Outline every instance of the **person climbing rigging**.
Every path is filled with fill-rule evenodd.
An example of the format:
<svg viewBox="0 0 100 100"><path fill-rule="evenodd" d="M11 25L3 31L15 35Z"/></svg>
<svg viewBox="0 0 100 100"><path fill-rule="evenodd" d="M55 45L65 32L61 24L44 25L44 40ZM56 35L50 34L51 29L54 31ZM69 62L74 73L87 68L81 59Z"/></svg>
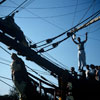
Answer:
<svg viewBox="0 0 100 100"><path fill-rule="evenodd" d="M73 37L72 38L73 42L78 45L78 67L79 71L83 69L84 66L86 66L86 56L84 48L84 45L87 41L88 36L87 35L89 33L86 32L85 36L86 35L86 39L83 41L82 42L80 37L77 38L78 42L77 43Z"/></svg>

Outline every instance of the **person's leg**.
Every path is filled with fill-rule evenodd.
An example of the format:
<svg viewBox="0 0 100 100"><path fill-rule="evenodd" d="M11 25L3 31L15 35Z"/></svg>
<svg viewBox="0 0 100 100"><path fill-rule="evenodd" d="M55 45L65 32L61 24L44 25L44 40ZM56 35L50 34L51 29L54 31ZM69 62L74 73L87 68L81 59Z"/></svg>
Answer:
<svg viewBox="0 0 100 100"><path fill-rule="evenodd" d="M19 83L16 81L14 81L14 83L16 87L16 89L17 89L19 93L19 98L20 96L19 100L26 100L27 98L25 93L24 93L26 85L27 84L23 81L20 83Z"/></svg>
<svg viewBox="0 0 100 100"><path fill-rule="evenodd" d="M78 53L78 70L81 70L81 54L79 50Z"/></svg>
<svg viewBox="0 0 100 100"><path fill-rule="evenodd" d="M85 52L83 50L82 52L81 56L82 54L81 60L82 58L82 70L85 65L86 67L86 59Z"/></svg>

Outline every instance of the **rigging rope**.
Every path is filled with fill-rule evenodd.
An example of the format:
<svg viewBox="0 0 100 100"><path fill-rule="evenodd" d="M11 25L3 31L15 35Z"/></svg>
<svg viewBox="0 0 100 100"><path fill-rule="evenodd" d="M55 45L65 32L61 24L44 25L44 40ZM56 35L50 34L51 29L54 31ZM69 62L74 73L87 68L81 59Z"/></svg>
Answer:
<svg viewBox="0 0 100 100"><path fill-rule="evenodd" d="M10 63L12 62L4 58L0 57L0 60L6 61L6 62Z"/></svg>
<svg viewBox="0 0 100 100"><path fill-rule="evenodd" d="M54 62L42 54L41 54L44 58L48 60L54 64L60 67L61 69L62 67L60 65ZM1 46L0 46L2 49L10 55L12 54L9 52ZM0 62L3 64L5 63ZM8 65L7 63L6 65ZM10 61L9 60L9 62L10 62Z"/></svg>
<svg viewBox="0 0 100 100"><path fill-rule="evenodd" d="M9 14L8 16L12 15L14 12L19 11L17 10L29 0L26 0L23 2L15 9L10 13Z"/></svg>
<svg viewBox="0 0 100 100"><path fill-rule="evenodd" d="M0 62L0 63L8 66L10 65L3 62Z"/></svg>
<svg viewBox="0 0 100 100"><path fill-rule="evenodd" d="M77 0L75 8L74 14L72 22L72 27L74 24L74 23L76 15L78 4L78 0Z"/></svg>
<svg viewBox="0 0 100 100"><path fill-rule="evenodd" d="M45 9L58 9L70 7L77 6L73 4L71 5L64 6L60 6L48 7L38 7L26 8L29 9L40 9L38 10ZM86 1L82 3L78 3L78 6L85 5L91 2L91 0L90 1ZM11 6L5 5L7 6L3 5L2 7L3 7L16 8L15 6ZM8 0L10 1L16 5L16 3L12 0ZM22 6L21 8L23 8ZM99 3L99 2L98 1L98 3Z"/></svg>
<svg viewBox="0 0 100 100"><path fill-rule="evenodd" d="M31 68L26 65L27 69L28 68L34 72L38 75L43 79L49 82L53 85L53 83L49 81L45 78L39 74ZM11 55L11 53L10 53L5 49L1 46L0 46L4 51ZM9 66L10 65L3 62L0 62L2 64L4 64Z"/></svg>
<svg viewBox="0 0 100 100"><path fill-rule="evenodd" d="M60 61L57 60L54 58L50 54L47 55L50 57L54 60L55 60L56 62L53 61L49 58L46 56L42 54L40 54L48 60L57 66L59 66L59 68L61 68L65 70L65 65L63 65ZM58 62L57 64L56 62ZM59 64L58 64L59 63ZM64 66L64 67L63 67ZM67 66L66 67L67 67Z"/></svg>
<svg viewBox="0 0 100 100"><path fill-rule="evenodd" d="M12 54L9 52L1 46L0 47L0 48L4 50L4 51L10 55Z"/></svg>
<svg viewBox="0 0 100 100"><path fill-rule="evenodd" d="M1 83L2 82L10 87L15 88L6 82L0 79Z"/></svg>
<svg viewBox="0 0 100 100"><path fill-rule="evenodd" d="M39 76L44 80L48 82L54 86L55 86L55 83L53 83L48 80L35 71L31 68L29 66L25 65L26 67ZM10 66L10 65L3 62L0 62L0 63L5 65ZM4 78L10 80L11 80L11 79L1 76L0 77L0 78ZM28 73L29 73L29 72L28 71Z"/></svg>
<svg viewBox="0 0 100 100"><path fill-rule="evenodd" d="M93 5L96 1L97 0L93 0L91 4L83 16L80 20L79 22L79 24L82 20L86 15Z"/></svg>
<svg viewBox="0 0 100 100"><path fill-rule="evenodd" d="M42 56L54 64L58 66L61 68L63 67L60 67L60 65L55 62L54 62L42 54L41 53ZM10 55L12 54L9 52L1 46L0 46L2 49ZM8 60L7 59L7 61L8 61ZM10 61L9 60L9 62L10 62Z"/></svg>
<svg viewBox="0 0 100 100"><path fill-rule="evenodd" d="M0 78L7 79L8 80L12 80L12 79L2 76L0 76Z"/></svg>
<svg viewBox="0 0 100 100"><path fill-rule="evenodd" d="M40 71L43 75L44 73L49 75L51 75L46 72L41 71L36 69L32 69L32 70L37 71L40 73ZM0 64L3 64L9 66L11 65L0 61ZM6 61L8 60L4 60L2 61Z"/></svg>
<svg viewBox="0 0 100 100"><path fill-rule="evenodd" d="M34 44L31 47L33 48L38 48L38 47L41 47L46 45L54 41L54 40L64 35L71 30L74 29L78 26L87 21L87 20L89 20L88 23L91 19L95 18L100 13L100 10L99 10L90 16L90 17L89 17L84 20L68 30L60 34L61 35L55 36L56 37L51 38L41 41ZM43 44L39 46L36 45L45 41L46 43ZM52 44L46 47L48 47L51 46ZM41 49L41 51L44 51ZM64 40L66 40L67 38L65 39ZM59 44L60 41L58 43ZM56 44L53 44L56 45ZM90 20L89 20L90 19ZM62 41L63 41L63 40Z"/></svg>
<svg viewBox="0 0 100 100"><path fill-rule="evenodd" d="M0 3L1 4L5 2L7 0L2 0Z"/></svg>
<svg viewBox="0 0 100 100"><path fill-rule="evenodd" d="M30 4L33 2L33 0L29 0L30 1L26 0L27 3L25 5L23 5L23 7L21 7L20 5L19 10L24 9ZM13 4L18 5L15 1L10 0ZM35 1L35 0L34 1ZM28 1L28 2L27 1Z"/></svg>
<svg viewBox="0 0 100 100"><path fill-rule="evenodd" d="M44 77L42 76L31 68L26 65L27 69L28 68L33 72L39 76L44 80L48 82L53 85L55 85L53 83L48 80Z"/></svg>
<svg viewBox="0 0 100 100"><path fill-rule="evenodd" d="M47 20L36 14L27 9L25 9L26 11L35 16L36 16L42 20L58 28L62 30L65 30L63 28ZM22 6L21 8L23 8ZM35 1L36 0L34 0L34 1ZM16 3L16 5L17 5L17 4Z"/></svg>
<svg viewBox="0 0 100 100"><path fill-rule="evenodd" d="M40 49L38 52L42 53L42 52L46 52L53 49L53 48L57 47L59 44L69 38L69 37L72 36L74 33L70 32L69 34L68 31L72 30L72 29L76 29L75 32L77 31L77 28L75 28L84 22L87 21L84 25L82 25L78 30L87 27L89 24L87 24L97 16L100 14L100 10L99 10L95 13L90 16L90 17L88 17L88 18L78 24L65 32L53 38L45 40L47 41L47 40L52 40L52 41L57 38L63 35L67 32L67 34L68 36L65 38L57 42L50 44ZM53 47L45 51L44 48L46 48L52 46ZM88 22L87 20L89 20ZM91 23L90 24L91 24ZM48 43L47 43L48 44ZM46 45L46 44L45 44Z"/></svg>

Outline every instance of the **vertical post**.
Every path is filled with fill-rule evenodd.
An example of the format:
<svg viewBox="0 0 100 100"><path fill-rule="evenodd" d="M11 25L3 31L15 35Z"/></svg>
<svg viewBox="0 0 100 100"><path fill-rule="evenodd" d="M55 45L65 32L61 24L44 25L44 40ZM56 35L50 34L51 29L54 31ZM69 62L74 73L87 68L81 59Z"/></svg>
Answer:
<svg viewBox="0 0 100 100"><path fill-rule="evenodd" d="M39 92L41 96L41 81L39 81Z"/></svg>
<svg viewBox="0 0 100 100"><path fill-rule="evenodd" d="M56 88L54 91L54 100L56 100Z"/></svg>
<svg viewBox="0 0 100 100"><path fill-rule="evenodd" d="M68 72L69 71L65 70L62 75L63 76L58 77L59 87L61 92L59 93L61 93L59 99L60 100L66 100L66 93L68 80L69 74L68 76Z"/></svg>

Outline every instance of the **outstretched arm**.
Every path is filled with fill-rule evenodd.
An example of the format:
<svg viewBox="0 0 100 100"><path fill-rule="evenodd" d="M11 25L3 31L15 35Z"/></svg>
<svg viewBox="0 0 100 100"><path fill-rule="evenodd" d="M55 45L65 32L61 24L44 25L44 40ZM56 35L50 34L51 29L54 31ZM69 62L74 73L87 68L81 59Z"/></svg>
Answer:
<svg viewBox="0 0 100 100"><path fill-rule="evenodd" d="M86 42L88 38L87 34L88 35L87 31L86 33L85 36L86 34L86 39L83 41Z"/></svg>
<svg viewBox="0 0 100 100"><path fill-rule="evenodd" d="M75 44L78 44L74 39L71 35L71 37L72 39Z"/></svg>

